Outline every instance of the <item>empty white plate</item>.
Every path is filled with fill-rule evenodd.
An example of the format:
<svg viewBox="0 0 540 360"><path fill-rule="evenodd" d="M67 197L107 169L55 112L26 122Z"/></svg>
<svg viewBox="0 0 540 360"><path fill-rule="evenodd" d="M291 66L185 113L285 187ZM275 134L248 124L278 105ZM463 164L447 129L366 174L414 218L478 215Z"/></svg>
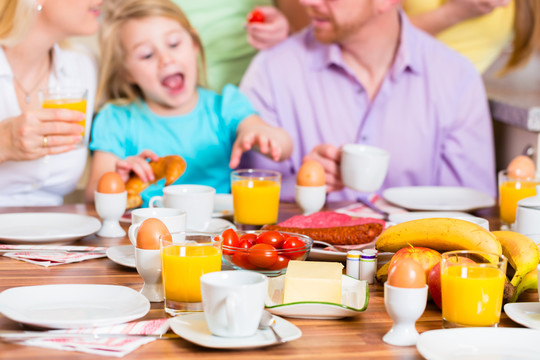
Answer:
<svg viewBox="0 0 540 360"><path fill-rule="evenodd" d="M135 257L135 249L133 245L123 245L117 246L110 247L106 250L106 254L109 259L118 264L127 267L136 268Z"/></svg>
<svg viewBox="0 0 540 360"><path fill-rule="evenodd" d="M204 313L194 313L177 316L171 319L169 323L172 330L177 334L186 340L204 347L224 349L241 349L261 347L278 344L276 337L270 329L258 330L253 336L236 338L230 337L222 337L213 335L208 328L205 318ZM291 341L300 338L302 333L295 325L281 318L275 316L275 323L274 328L285 341Z"/></svg>
<svg viewBox="0 0 540 360"><path fill-rule="evenodd" d="M12 320L28 325L55 329L106 326L132 321L145 315L151 309L148 299L133 289L123 286L88 284L63 284L61 285L50 285L28 286L11 288L0 293L0 312Z"/></svg>
<svg viewBox="0 0 540 360"><path fill-rule="evenodd" d="M411 186L409 187L395 187L384 190L382 196L388 201L403 208L411 210L440 211L469 211L482 208L490 207L495 205L495 199L489 195L474 189L462 187L430 186Z"/></svg>
<svg viewBox="0 0 540 360"><path fill-rule="evenodd" d="M537 360L540 356L540 333L536 330L517 328L491 328L479 327L477 328L463 328L426 331L420 335L416 346L421 355L430 360L448 360L452 359L483 360L497 360L501 359L524 360Z"/></svg>
<svg viewBox="0 0 540 360"><path fill-rule="evenodd" d="M12 213L12 214L0 214L0 241L8 243L36 243L69 242L90 235L98 231L101 227L101 223L97 218L84 215L65 213Z"/></svg>
<svg viewBox="0 0 540 360"><path fill-rule="evenodd" d="M508 317L517 323L530 328L536 329L540 329L540 302L519 302L515 303L508 303L504 305L504 311Z"/></svg>

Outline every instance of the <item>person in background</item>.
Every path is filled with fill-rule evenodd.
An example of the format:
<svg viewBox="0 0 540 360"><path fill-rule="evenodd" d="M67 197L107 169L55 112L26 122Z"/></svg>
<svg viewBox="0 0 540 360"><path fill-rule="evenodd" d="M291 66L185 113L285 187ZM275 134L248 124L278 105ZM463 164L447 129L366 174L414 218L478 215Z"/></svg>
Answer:
<svg viewBox="0 0 540 360"><path fill-rule="evenodd" d="M321 162L326 172L328 200L355 200L359 194L343 187L340 175L340 146L349 143L360 143L387 149L390 153L389 171L381 189L397 186L462 186L478 189L495 197L496 191L492 125L483 84L479 74L469 61L429 35L413 26L399 7L400 0L339 0L301 0L312 20L311 27L256 55L240 85L263 118L275 126L283 127L292 137L295 146L291 159L281 163L272 163L251 152L244 154L241 166L278 170L283 173L281 195L283 201L294 201L295 175L304 160L311 159Z"/></svg>
<svg viewBox="0 0 540 360"><path fill-rule="evenodd" d="M57 0L53 1L9 0L0 0L0 206L49 206L62 204L64 195L73 191L84 169L88 150L80 146L82 129L78 122L84 119L84 114L78 111L41 109L38 91L48 87L81 86L88 90L86 132L90 131L97 73L94 61L84 53L64 48L59 45L68 37L90 35L97 31L99 11L102 0Z"/></svg>
<svg viewBox="0 0 540 360"><path fill-rule="evenodd" d="M246 69L258 50L270 47L286 39L289 34L298 31L309 24L309 20L298 0L243 0L239 1L221 0L206 1L184 0L172 0L180 6L200 36L206 55L209 87L219 93L226 84L238 85ZM263 14L264 22L247 22L248 15L255 9Z"/></svg>
<svg viewBox="0 0 540 360"><path fill-rule="evenodd" d="M540 3L536 0L409 0L404 0L403 7L411 19L412 23L419 27L470 59L480 73L484 73L511 43L510 53L505 65L499 73L503 75L525 64L533 53L540 45Z"/></svg>
<svg viewBox="0 0 540 360"><path fill-rule="evenodd" d="M253 148L275 161L287 159L292 151L292 140L282 129L271 127L261 120L246 97L234 85L226 85L221 95L198 86L204 69L204 52L199 37L179 7L168 0L123 0L114 6L105 8L100 36L102 70L99 77L97 97L100 105L104 104L95 119L90 147L94 152L89 181L86 191L87 200L91 202L99 180L105 172L116 170L126 182L131 170L145 181L154 181L154 176L146 159L156 160L158 156L177 154L185 159L188 168L176 183L210 185L219 193L230 193L230 171L238 165L242 152ZM149 187L141 194L146 205L150 197L162 193L163 184L159 183Z"/></svg>

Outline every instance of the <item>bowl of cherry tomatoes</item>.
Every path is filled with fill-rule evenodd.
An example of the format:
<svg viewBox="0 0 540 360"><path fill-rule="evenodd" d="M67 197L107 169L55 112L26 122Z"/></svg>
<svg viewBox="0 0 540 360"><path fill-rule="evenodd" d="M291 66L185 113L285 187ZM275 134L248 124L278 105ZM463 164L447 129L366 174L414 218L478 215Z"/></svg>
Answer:
<svg viewBox="0 0 540 360"><path fill-rule="evenodd" d="M255 231L236 231L232 229L227 229L221 234L223 259L226 264L238 270L251 270L259 272L269 276L277 276L285 273L290 260L295 260L304 261L308 256L314 240L309 237L304 235L286 232L270 231L261 230Z"/></svg>

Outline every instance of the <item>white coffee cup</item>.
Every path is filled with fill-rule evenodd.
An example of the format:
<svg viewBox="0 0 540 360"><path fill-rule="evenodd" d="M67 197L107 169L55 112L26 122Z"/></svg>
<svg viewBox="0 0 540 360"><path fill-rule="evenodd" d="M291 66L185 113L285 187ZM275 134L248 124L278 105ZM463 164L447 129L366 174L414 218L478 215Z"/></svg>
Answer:
<svg viewBox="0 0 540 360"><path fill-rule="evenodd" d="M155 196L150 199L149 204L151 208L157 206L184 210L187 214L186 223L187 230L200 231L204 231L208 226L211 220L214 206L214 198L216 191L213 187L202 185L173 185L164 187L163 192L163 196Z"/></svg>
<svg viewBox="0 0 540 360"><path fill-rule="evenodd" d="M171 233L175 232L186 231L186 212L180 209L170 208L139 208L131 212L131 218L132 224L128 230L128 235L129 239L134 246L136 246L136 239L139 228L143 221L149 218L156 218L163 222L167 228Z"/></svg>
<svg viewBox="0 0 540 360"><path fill-rule="evenodd" d="M265 299L267 295L267 277L260 273L249 271L219 271L205 274L201 276L201 291L204 313L210 332L215 335L225 337L246 337L254 335L258 328L263 312Z"/></svg>
<svg viewBox="0 0 540 360"><path fill-rule="evenodd" d="M526 235L531 234L540 234L540 186L538 186L536 192L537 190L537 195L519 200L517 203L516 216L515 227L516 225L516 232Z"/></svg>
<svg viewBox="0 0 540 360"><path fill-rule="evenodd" d="M342 180L345 186L354 190L367 193L377 191L382 185L387 173L390 155L388 151L376 147L360 144L347 144L342 147L341 160L341 172Z"/></svg>

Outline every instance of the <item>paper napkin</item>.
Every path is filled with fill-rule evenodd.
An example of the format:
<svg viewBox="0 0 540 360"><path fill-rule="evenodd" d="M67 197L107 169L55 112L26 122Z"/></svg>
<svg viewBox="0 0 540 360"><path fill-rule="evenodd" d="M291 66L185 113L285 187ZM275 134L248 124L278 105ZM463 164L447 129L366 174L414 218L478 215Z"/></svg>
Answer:
<svg viewBox="0 0 540 360"><path fill-rule="evenodd" d="M111 337L97 338L67 338L60 335L58 338L42 339L32 339L24 341L23 344L33 346L68 351L75 351L107 356L122 357L130 353L143 345L157 339L149 337L127 338L115 338ZM166 333L169 329L168 319L159 319L157 320L142 321L104 327L94 328L87 328L49 331L52 335L56 332L69 333L112 334L148 334L160 335Z"/></svg>
<svg viewBox="0 0 540 360"><path fill-rule="evenodd" d="M106 256L106 254L102 252L78 252L56 251L17 251L13 252L5 253L4 256L11 258L28 262L34 264L47 267L52 266L82 261L90 259L101 258Z"/></svg>

